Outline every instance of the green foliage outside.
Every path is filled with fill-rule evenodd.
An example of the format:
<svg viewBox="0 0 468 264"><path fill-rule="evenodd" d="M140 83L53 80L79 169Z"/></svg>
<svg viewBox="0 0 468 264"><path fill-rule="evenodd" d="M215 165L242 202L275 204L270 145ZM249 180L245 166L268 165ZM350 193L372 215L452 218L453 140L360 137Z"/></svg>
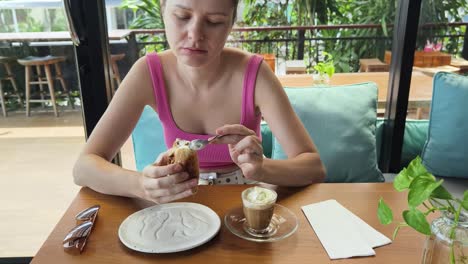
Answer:
<svg viewBox="0 0 468 264"><path fill-rule="evenodd" d="M370 1L356 0L244 0L244 11L241 15L243 20L235 25L240 27L257 26L320 25L368 24L379 24L380 28L364 29L348 29L318 30L302 32L304 37L313 39L304 43L304 52L303 57L309 69L324 59L324 51L329 52L334 59L335 68L337 72L350 72L357 71L359 64L359 58L366 58L377 57L383 60L385 50L390 50L393 31L393 27L388 27L389 24L394 24L397 7L397 0L376 0ZM233 32L227 45L236 46L255 53L275 53L279 56L286 59L296 59L300 51L298 43L301 32L295 31L243 32ZM420 24L461 21L461 17L466 14L468 7L466 0L424 0L420 17ZM160 18L159 0L145 0L138 2L134 0L126 0L121 8L131 8L135 13L137 18L132 24L132 28L162 28L163 23ZM417 48L422 49L427 39L433 42L441 41L445 44L443 50L452 54L460 54L462 42L459 38L449 38L444 36L450 34L464 35L465 27L452 28L442 27L440 28L420 28L417 43ZM153 37L146 36L141 40L156 42L164 42L164 35ZM166 48L164 45L152 46L150 50L160 50ZM248 40L264 40L264 43L254 42Z"/></svg>
<svg viewBox="0 0 468 264"><path fill-rule="evenodd" d="M21 32L39 32L43 31L44 27L35 19L31 15L31 9L16 9L16 14L18 21L18 27ZM7 32L15 32L13 21L13 11L10 9L0 9L0 33Z"/></svg>
<svg viewBox="0 0 468 264"><path fill-rule="evenodd" d="M306 32L306 38L324 38L329 40L306 41L304 59L309 62L311 67L323 57L323 51L328 51L335 59L335 64L337 72L349 72L356 71L359 67L359 58L366 58L377 57L383 60L385 50L390 50L393 28L387 26L394 23L397 7L397 0L375 0L371 1L355 0L319 1L312 0L282 1L269 1L245 0L248 5L244 13L244 26L253 26L260 25L264 26L273 25L311 25L378 24L382 27L370 29L345 29L310 31ZM448 1L440 0L427 0L423 1L420 19L420 25L427 23L442 23L460 21L468 8L468 2L461 0ZM456 38L441 37L448 34L463 34L466 29L462 27L452 29L445 27L436 29L426 29L420 28L417 43L417 48L422 49L427 39L433 42L440 41L444 42L444 51L454 54L461 53L461 42ZM288 48L293 59L297 51L297 43L291 43ZM248 16L255 10L259 10L255 16ZM290 37L297 38L297 31ZM440 36L432 38L428 36ZM253 46L254 51L258 50ZM350 40L345 38L355 38Z"/></svg>
<svg viewBox="0 0 468 264"><path fill-rule="evenodd" d="M0 10L0 32L13 32L14 30L13 25L5 23L5 21L12 21L13 19L11 10L1 9Z"/></svg>
<svg viewBox="0 0 468 264"><path fill-rule="evenodd" d="M324 56L324 60L320 62L319 62L312 68L317 71L320 76L327 76L330 78L332 77L335 71L334 61L332 55L326 52L323 52Z"/></svg>
<svg viewBox="0 0 468 264"><path fill-rule="evenodd" d="M135 17L128 28L135 29L164 29L164 24L161 13L160 0L123 0L121 7L123 9L131 9ZM165 33L160 35L138 35L138 42L144 42L157 43L152 45L146 45L141 55L151 52L163 50L167 48Z"/></svg>
<svg viewBox="0 0 468 264"><path fill-rule="evenodd" d="M66 18L63 10L57 9L50 9L49 12L49 16L50 20L49 24L51 25L51 31L68 31L68 27Z"/></svg>
<svg viewBox="0 0 468 264"><path fill-rule="evenodd" d="M48 31L48 27L47 29L46 24L47 22L50 26L50 31L68 31L67 23L63 9L47 9L48 15L44 17L48 20L43 23L32 14L32 9L16 9L16 15L18 23L18 28L20 32L39 32ZM7 32L15 32L14 24L13 11L10 9L0 9L0 33Z"/></svg>

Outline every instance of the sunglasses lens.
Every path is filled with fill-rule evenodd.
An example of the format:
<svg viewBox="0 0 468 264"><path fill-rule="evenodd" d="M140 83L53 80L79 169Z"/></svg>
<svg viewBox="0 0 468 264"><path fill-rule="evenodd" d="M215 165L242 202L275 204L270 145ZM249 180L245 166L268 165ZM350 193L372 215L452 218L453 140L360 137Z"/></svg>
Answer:
<svg viewBox="0 0 468 264"><path fill-rule="evenodd" d="M64 239L62 243L64 248L67 252L80 253L82 252L86 244L86 242L91 232L99 210L101 206L97 205L88 208L78 213L74 218L78 221L82 221L82 223L78 225L68 232Z"/></svg>
<svg viewBox="0 0 468 264"><path fill-rule="evenodd" d="M88 236L90 232L93 225L93 223L91 222L85 222L73 228L66 236L63 241L63 242L64 247L72 247L75 242L81 238Z"/></svg>
<svg viewBox="0 0 468 264"><path fill-rule="evenodd" d="M76 220L83 221L91 220L98 212L100 208L100 206L99 205L95 205L93 206L88 208L82 211L75 216Z"/></svg>

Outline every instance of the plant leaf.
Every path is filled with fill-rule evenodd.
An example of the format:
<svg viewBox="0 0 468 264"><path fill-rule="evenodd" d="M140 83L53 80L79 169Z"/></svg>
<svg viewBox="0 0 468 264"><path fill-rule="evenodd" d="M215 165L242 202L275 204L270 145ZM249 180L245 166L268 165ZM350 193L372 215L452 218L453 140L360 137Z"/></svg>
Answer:
<svg viewBox="0 0 468 264"><path fill-rule="evenodd" d="M386 21L386 15L384 14L382 18L381 25L383 32L384 36L388 36L388 33Z"/></svg>
<svg viewBox="0 0 468 264"><path fill-rule="evenodd" d="M405 168L395 177L393 185L396 190L400 192L408 188L409 188L413 178L408 174L408 170Z"/></svg>
<svg viewBox="0 0 468 264"><path fill-rule="evenodd" d="M415 177L425 174L428 174L428 172L422 163L422 159L418 156L416 158L411 161L407 168L409 177L410 176Z"/></svg>
<svg viewBox="0 0 468 264"><path fill-rule="evenodd" d="M464 193L463 200L461 204L464 209L467 210L468 210L468 191L467 189Z"/></svg>
<svg viewBox="0 0 468 264"><path fill-rule="evenodd" d="M443 180L436 182L431 178L423 175L417 177L413 179L412 183L410 184L408 196L408 205L411 207L415 207L421 204L431 196L432 192L442 184Z"/></svg>
<svg viewBox="0 0 468 264"><path fill-rule="evenodd" d="M384 201L383 198L380 198L378 206L378 218L380 222L381 223L385 225L390 224L393 220L393 215L392 211L389 207Z"/></svg>
<svg viewBox="0 0 468 264"><path fill-rule="evenodd" d="M430 196L433 198L435 198L447 200L452 200L453 198L451 194L441 185L434 190Z"/></svg>
<svg viewBox="0 0 468 264"><path fill-rule="evenodd" d="M426 235L431 235L431 233L430 226L423 213L415 208L411 208L410 210L405 210L403 213L403 217L406 223L414 229L419 232Z"/></svg>

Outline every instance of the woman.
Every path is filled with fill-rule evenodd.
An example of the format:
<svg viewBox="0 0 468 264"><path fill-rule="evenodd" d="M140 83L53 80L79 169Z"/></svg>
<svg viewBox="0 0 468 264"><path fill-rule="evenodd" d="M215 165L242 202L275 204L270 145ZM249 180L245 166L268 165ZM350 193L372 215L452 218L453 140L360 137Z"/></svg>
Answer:
<svg viewBox="0 0 468 264"><path fill-rule="evenodd" d="M102 193L141 198L158 203L165 203L192 195L192 188L198 184L197 179L191 179L179 164L163 166L149 165L141 172L126 170L109 162L114 157L131 133L139 118L145 105L151 106L158 114L164 127L166 143L170 144L177 136L185 139L208 138L214 135L226 135L207 147L205 154L199 153L201 175L209 175L237 183L256 181L285 186L300 186L323 181L325 173L315 146L293 110L281 85L272 71L259 57L239 50L223 47L234 23L238 0L173 0L161 2L163 16L168 43L171 49L157 54L150 54L139 59L126 76L107 109L95 128L74 167L74 178L77 185L86 186ZM261 116L267 122L288 156L288 160L271 160L263 157L259 126Z"/></svg>

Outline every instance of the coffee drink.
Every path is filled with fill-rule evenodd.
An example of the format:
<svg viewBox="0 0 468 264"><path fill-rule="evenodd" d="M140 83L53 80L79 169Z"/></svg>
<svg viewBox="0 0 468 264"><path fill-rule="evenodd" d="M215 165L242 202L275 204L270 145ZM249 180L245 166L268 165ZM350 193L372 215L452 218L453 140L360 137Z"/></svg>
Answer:
<svg viewBox="0 0 468 264"><path fill-rule="evenodd" d="M273 215L274 207L277 198L277 194L275 191L260 187L252 187L247 189L242 192L243 209L244 215L246 219L246 223L250 231L258 233L266 232L271 221Z"/></svg>

